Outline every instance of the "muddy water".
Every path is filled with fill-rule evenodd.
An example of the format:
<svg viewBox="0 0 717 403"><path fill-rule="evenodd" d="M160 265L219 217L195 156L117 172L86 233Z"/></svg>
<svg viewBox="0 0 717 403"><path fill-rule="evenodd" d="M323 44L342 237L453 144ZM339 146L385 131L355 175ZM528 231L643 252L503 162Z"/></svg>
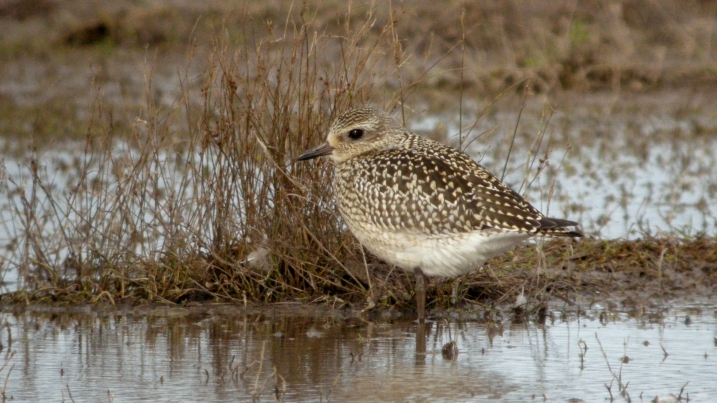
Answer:
<svg viewBox="0 0 717 403"><path fill-rule="evenodd" d="M353 312L328 311L320 308L280 307L250 309L222 306L193 309L156 307L124 310L76 309L69 311L38 307L0 314L3 326L1 362L9 361L0 374L6 382L6 396L16 402L73 401L235 402L240 401L467 401L607 401L612 393L620 402L619 381L623 382L632 401L645 401L680 393L696 402L714 401L717 394L717 303L702 303L623 312L596 305L578 314L575 307L552 309L544 325L497 315L491 322L483 319L484 312L465 312L432 319L421 329L413 320L388 315L372 320ZM443 348L453 341L456 349Z"/></svg>

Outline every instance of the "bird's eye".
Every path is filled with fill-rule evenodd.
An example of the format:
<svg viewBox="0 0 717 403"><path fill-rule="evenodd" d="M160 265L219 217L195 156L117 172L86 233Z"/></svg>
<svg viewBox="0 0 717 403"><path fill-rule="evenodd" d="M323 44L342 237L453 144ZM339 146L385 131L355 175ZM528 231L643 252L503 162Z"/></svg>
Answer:
<svg viewBox="0 0 717 403"><path fill-rule="evenodd" d="M364 133L365 132L361 129L353 129L348 133L349 138L356 140L362 137Z"/></svg>

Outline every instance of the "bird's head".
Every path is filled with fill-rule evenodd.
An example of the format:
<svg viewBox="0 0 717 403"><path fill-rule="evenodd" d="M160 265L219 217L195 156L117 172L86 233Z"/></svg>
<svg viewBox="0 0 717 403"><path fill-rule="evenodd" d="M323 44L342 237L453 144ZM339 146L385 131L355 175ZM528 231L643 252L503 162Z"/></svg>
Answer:
<svg viewBox="0 0 717 403"><path fill-rule="evenodd" d="M319 146L305 152L296 159L300 161L307 160L323 156L327 156L333 161L338 164L350 159L369 152L377 152L398 147L402 136L405 131L396 120L384 112L369 108L351 109L340 115L330 127L326 142Z"/></svg>

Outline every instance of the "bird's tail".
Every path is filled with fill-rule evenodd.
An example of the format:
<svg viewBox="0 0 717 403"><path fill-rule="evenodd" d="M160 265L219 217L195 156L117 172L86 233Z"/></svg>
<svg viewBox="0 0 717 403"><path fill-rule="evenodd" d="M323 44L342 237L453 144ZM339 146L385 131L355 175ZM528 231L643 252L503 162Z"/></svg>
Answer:
<svg viewBox="0 0 717 403"><path fill-rule="evenodd" d="M572 228L580 225L576 222L562 219L544 217L539 220L540 226L536 232L538 235L550 237L581 237L584 235L576 228Z"/></svg>

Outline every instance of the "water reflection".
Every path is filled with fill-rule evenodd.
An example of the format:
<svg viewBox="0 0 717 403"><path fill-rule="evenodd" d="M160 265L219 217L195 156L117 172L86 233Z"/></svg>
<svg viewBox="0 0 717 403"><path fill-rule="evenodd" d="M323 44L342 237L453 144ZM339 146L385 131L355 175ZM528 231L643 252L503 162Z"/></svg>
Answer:
<svg viewBox="0 0 717 403"><path fill-rule="evenodd" d="M544 325L530 321L483 322L479 321L433 320L420 326L413 320L371 321L354 314L310 308L278 307L248 310L224 306L193 308L144 308L125 310L74 309L62 312L37 307L2 313L2 359L9 362L0 372L0 378L8 378L6 396L20 402L71 400L80 401L201 401L224 402L247 401L474 401L479 400L524 401L543 396L556 402L569 399L604 400L609 397L605 385L613 383L613 395L617 395L616 373L626 382L633 401L642 394L644 400L671 393L677 395L684 384L690 382L685 391L697 402L717 394L714 376L717 371L717 308L705 304L677 309L671 308L635 317L598 308L581 314L552 312Z"/></svg>

